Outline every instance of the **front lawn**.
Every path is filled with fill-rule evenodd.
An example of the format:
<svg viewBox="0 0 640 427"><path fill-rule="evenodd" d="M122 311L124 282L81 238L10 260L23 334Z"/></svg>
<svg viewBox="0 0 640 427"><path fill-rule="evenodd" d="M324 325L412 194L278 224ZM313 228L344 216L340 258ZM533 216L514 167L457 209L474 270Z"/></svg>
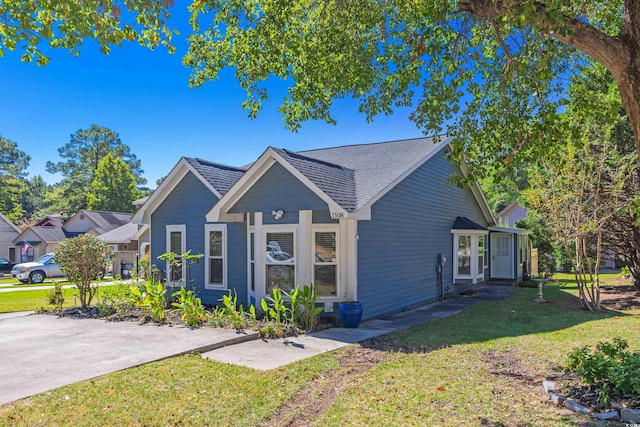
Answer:
<svg viewBox="0 0 640 427"><path fill-rule="evenodd" d="M0 313L36 310L41 307L52 308L47 299L48 288L41 290L20 291L10 292L6 292L0 293ZM77 293L77 289L73 288L74 289L63 289L63 293L65 300L63 306L66 307L72 307L74 303L73 293Z"/></svg>
<svg viewBox="0 0 640 427"><path fill-rule="evenodd" d="M20 282L16 279L2 279L0 282L0 289L13 288L18 289L22 287L32 287L53 286L57 282L63 285L67 285L72 284L66 280L58 279L46 279L41 284L24 283Z"/></svg>
<svg viewBox="0 0 640 427"><path fill-rule="evenodd" d="M215 425L316 425L323 426L416 425L561 426L602 425L551 404L542 390L541 382L545 377L560 373L568 352L576 346L590 345L619 335L638 350L640 341L640 306L636 294L623 309L588 314L577 306L575 286L568 282L552 282L545 289L546 304L536 304L537 289L516 289L516 296L506 301L481 303L456 316L431 322L273 370L264 372L208 361L196 355L170 359L123 371L62 388L0 407L0 425L179 425L192 426Z"/></svg>

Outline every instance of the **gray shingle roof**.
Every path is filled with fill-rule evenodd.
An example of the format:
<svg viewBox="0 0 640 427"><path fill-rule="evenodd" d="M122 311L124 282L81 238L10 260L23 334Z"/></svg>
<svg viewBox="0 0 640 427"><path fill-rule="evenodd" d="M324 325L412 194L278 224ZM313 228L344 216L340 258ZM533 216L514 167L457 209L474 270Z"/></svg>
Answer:
<svg viewBox="0 0 640 427"><path fill-rule="evenodd" d="M419 163L426 157L440 150L448 141L448 137L442 136L438 140L434 138L420 138L368 144L353 145L322 149L297 152L271 147L272 149L348 212L354 212L360 209L400 177ZM239 168L219 164L195 158L184 159L215 188L223 195L234 185L251 165Z"/></svg>
<svg viewBox="0 0 640 427"><path fill-rule="evenodd" d="M457 216L455 222L451 228L455 230L486 230L488 228L474 222L466 217Z"/></svg>
<svg viewBox="0 0 640 427"><path fill-rule="evenodd" d="M351 212L355 210L356 206L355 179L353 170L334 164L295 153L288 150L273 148L276 152L317 186L325 193L346 210Z"/></svg>
<svg viewBox="0 0 640 427"><path fill-rule="evenodd" d="M353 189L344 189L344 193L352 193L356 196L353 204L356 211L362 207L405 173L429 155L441 149L449 139L444 136L440 136L439 141L434 138L420 138L378 143L354 145L298 152L298 155L318 160L347 168L353 171L353 183L346 181L342 184L346 187L353 185ZM318 186L324 190L323 185ZM348 210L347 206L342 206Z"/></svg>
<svg viewBox="0 0 640 427"><path fill-rule="evenodd" d="M107 243L113 244L120 243L128 243L135 239L135 236L142 226L142 224L127 223L127 224L121 226L98 236L97 237L98 239Z"/></svg>
<svg viewBox="0 0 640 427"><path fill-rule="evenodd" d="M42 238L44 242L49 243L55 243L60 242L67 237L62 227L40 226L31 226L32 231Z"/></svg>
<svg viewBox="0 0 640 427"><path fill-rule="evenodd" d="M245 171L244 169L219 164L196 158L185 158L185 160L210 184L223 196L230 188L234 184L238 181Z"/></svg>
<svg viewBox="0 0 640 427"><path fill-rule="evenodd" d="M109 212L104 211L82 210L80 211L83 213L95 223L98 225L95 228L98 235L114 229L130 222L133 214L129 213Z"/></svg>

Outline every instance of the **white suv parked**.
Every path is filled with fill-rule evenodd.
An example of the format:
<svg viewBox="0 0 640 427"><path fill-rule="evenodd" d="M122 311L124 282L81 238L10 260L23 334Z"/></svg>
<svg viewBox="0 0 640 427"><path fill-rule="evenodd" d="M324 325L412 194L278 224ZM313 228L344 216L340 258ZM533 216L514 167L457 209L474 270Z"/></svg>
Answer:
<svg viewBox="0 0 640 427"><path fill-rule="evenodd" d="M57 263L55 262L53 253L49 253L40 257L35 261L15 265L11 271L11 276L24 283L42 283L45 278L64 277L65 275L60 269Z"/></svg>

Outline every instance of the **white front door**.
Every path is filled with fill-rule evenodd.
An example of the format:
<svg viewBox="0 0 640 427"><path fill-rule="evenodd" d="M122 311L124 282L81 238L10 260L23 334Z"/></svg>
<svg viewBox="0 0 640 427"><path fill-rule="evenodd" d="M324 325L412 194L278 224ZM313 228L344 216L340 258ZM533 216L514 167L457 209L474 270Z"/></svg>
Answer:
<svg viewBox="0 0 640 427"><path fill-rule="evenodd" d="M514 264L513 255L513 235L505 233L491 233L491 278L504 278L513 279L513 268Z"/></svg>

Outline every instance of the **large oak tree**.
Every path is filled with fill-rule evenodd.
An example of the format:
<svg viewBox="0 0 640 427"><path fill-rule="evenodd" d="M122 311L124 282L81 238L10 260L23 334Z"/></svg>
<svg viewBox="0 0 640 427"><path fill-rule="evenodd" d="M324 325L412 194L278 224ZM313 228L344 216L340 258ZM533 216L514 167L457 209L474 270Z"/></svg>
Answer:
<svg viewBox="0 0 640 427"><path fill-rule="evenodd" d="M199 86L217 77L221 69L231 66L248 96L244 106L255 116L268 96L265 81L283 78L290 85L280 108L287 126L296 130L305 119L320 119L332 123L331 106L337 98L356 97L368 119L406 105L415 109L410 118L427 133L441 133L447 126L456 138L453 157L465 156L471 171L484 176L487 165L508 164L521 153L537 156L544 152L546 140L564 132L556 118L569 74L578 73L585 61L599 61L613 74L634 131L636 150L640 153L640 0L579 1L575 0L296 0L195 0L191 4L193 30L184 64L193 70L191 85ZM170 43L172 34L165 26L171 0L32 2L12 1L0 4L0 47L25 49L26 59L42 56L38 48L45 39L51 46L68 48L76 54L84 38L95 37L106 52L108 46L132 39L150 47Z"/></svg>

